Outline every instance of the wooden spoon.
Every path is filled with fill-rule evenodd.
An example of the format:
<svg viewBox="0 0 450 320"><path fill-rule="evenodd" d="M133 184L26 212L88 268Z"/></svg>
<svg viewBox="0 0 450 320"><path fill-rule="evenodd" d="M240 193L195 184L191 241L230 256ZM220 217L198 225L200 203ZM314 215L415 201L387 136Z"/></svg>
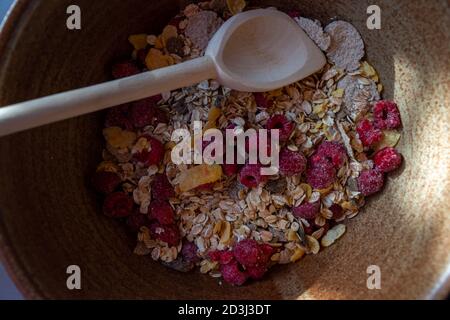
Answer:
<svg viewBox="0 0 450 320"><path fill-rule="evenodd" d="M21 131L137 100L197 83L207 79L216 79L223 85L235 90L253 92L262 92L277 89L306 77L321 69L326 62L324 55L292 18L282 12L272 9L257 9L238 14L226 21L210 41L204 56L172 66L101 84L49 96L0 108L0 136Z"/></svg>

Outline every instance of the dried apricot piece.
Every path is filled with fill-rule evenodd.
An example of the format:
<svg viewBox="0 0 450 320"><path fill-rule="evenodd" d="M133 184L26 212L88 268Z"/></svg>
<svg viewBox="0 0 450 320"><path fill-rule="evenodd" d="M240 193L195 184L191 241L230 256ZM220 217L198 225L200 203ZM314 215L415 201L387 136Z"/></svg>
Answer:
<svg viewBox="0 0 450 320"><path fill-rule="evenodd" d="M179 186L181 192L186 192L194 189L202 185L215 182L221 179L222 173L222 167L219 165L210 165L202 164L204 165L199 165L187 170L181 174Z"/></svg>
<svg viewBox="0 0 450 320"><path fill-rule="evenodd" d="M128 39L129 41L133 46L135 50L140 50L146 48L147 44L147 35L145 34L137 34L135 35L131 35Z"/></svg>

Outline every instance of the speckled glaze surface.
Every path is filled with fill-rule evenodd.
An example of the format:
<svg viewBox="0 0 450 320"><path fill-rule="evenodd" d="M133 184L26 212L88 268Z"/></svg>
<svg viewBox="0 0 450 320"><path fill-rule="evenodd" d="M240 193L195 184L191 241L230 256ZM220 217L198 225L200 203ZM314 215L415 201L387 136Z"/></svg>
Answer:
<svg viewBox="0 0 450 320"><path fill-rule="evenodd" d="M196 273L182 274L171 271L152 261L132 254L133 240L127 238L121 226L100 214L99 201L89 187L88 177L101 155L101 113L81 117L0 139L0 236L1 256L14 280L28 298L134 298L165 299L361 299L444 298L449 290L450 256L450 196L449 93L450 39L446 29L450 24L450 9L447 1L404 0L398 1L376 1L382 11L382 29L373 31L366 29L368 1L342 1L258 1L254 3L300 9L303 15L317 18L324 22L336 17L352 22L363 35L369 61L378 69L385 87L385 97L396 100L400 106L405 130L399 149L406 159L402 170L393 175L383 193L371 199L361 214L348 223L348 233L336 244L316 256L308 256L298 264L275 268L265 280L240 288L218 285L216 280ZM79 0L83 22L82 31L69 31L65 28L66 10L71 0L19 0L0 34L0 106L24 100L100 82L107 79L108 63L127 52L127 35L138 32L159 30L179 8L179 1L111 0ZM69 291L66 287L66 267L73 264L80 265L82 272L82 291ZM381 290L368 290L366 269L370 265L379 265L382 273Z"/></svg>

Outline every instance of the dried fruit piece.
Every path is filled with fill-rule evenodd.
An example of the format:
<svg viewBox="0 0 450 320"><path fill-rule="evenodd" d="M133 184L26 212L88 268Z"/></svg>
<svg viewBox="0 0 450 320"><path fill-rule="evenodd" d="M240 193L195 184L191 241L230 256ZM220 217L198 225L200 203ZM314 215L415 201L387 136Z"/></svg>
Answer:
<svg viewBox="0 0 450 320"><path fill-rule="evenodd" d="M295 128L295 124L290 121L283 115L274 115L274 116L267 120L266 128L269 130L278 129L279 129L279 138L281 142L285 142L288 141L291 136L291 135Z"/></svg>
<svg viewBox="0 0 450 320"><path fill-rule="evenodd" d="M265 176L261 175L261 165L257 164L246 164L241 170L239 174L239 181L245 186L249 188L255 188L261 183L267 180L267 176Z"/></svg>
<svg viewBox="0 0 450 320"><path fill-rule="evenodd" d="M222 175L222 167L219 165L210 165L202 164L204 165L199 165L192 168L183 172L180 177L180 181L179 186L181 192L186 192L194 189L202 185L215 182L221 179Z"/></svg>
<svg viewBox="0 0 450 320"><path fill-rule="evenodd" d="M129 41L133 46L135 50L140 50L146 48L147 44L148 46L147 39L147 35L145 34L137 34L135 35L130 35L128 39Z"/></svg>
<svg viewBox="0 0 450 320"><path fill-rule="evenodd" d="M257 106L262 109L267 109L272 107L273 103L274 102L267 97L266 97L264 93L253 93L255 100Z"/></svg>
<svg viewBox="0 0 450 320"><path fill-rule="evenodd" d="M356 130L363 145L368 147L374 145L378 143L382 140L383 136L383 132L374 126L372 122L368 119L364 119L358 123Z"/></svg>
<svg viewBox="0 0 450 320"><path fill-rule="evenodd" d="M169 53L175 54L179 56L179 57L183 57L184 55L184 48L185 44L183 40L179 37L171 37L173 38L169 38L166 42L166 48Z"/></svg>
<svg viewBox="0 0 450 320"><path fill-rule="evenodd" d="M272 253L270 246L264 245L260 245L256 240L250 239L244 239L236 244L233 249L234 256L238 262L247 268L258 266L266 266L269 260Z"/></svg>
<svg viewBox="0 0 450 320"><path fill-rule="evenodd" d="M139 232L140 228L149 224L148 216L145 214L140 213L139 210L135 210L133 214L127 218L127 219L126 223L130 231L135 232Z"/></svg>
<svg viewBox="0 0 450 320"><path fill-rule="evenodd" d="M313 188L318 189L325 189L331 185L335 181L336 175L336 171L334 168L332 163L326 160L321 160L311 161L310 157L309 166L306 172L307 180L308 184L312 186Z"/></svg>
<svg viewBox="0 0 450 320"><path fill-rule="evenodd" d="M373 159L376 169L382 172L387 173L395 170L399 168L402 162L402 156L393 148L390 147L382 149L375 154Z"/></svg>
<svg viewBox="0 0 450 320"><path fill-rule="evenodd" d="M332 163L335 168L337 169L341 168L348 157L347 156L346 150L344 146L338 142L324 141L319 147L317 151L317 155L323 157Z"/></svg>
<svg viewBox="0 0 450 320"><path fill-rule="evenodd" d="M360 176L358 178L358 189L364 196L368 196L378 192L381 190L384 184L384 174L378 170L372 169L370 170L366 170L361 172Z"/></svg>
<svg viewBox="0 0 450 320"><path fill-rule="evenodd" d="M234 15L235 15L242 12L245 9L246 5L246 1L244 0L226 0L227 6L230 12Z"/></svg>
<svg viewBox="0 0 450 320"><path fill-rule="evenodd" d="M295 152L288 149L284 149L280 152L279 167L280 173L285 176L291 176L303 173L306 169L307 161L306 157L300 152Z"/></svg>
<svg viewBox="0 0 450 320"><path fill-rule="evenodd" d="M163 54L160 50L152 48L153 49L150 49L145 60L146 65L149 70L153 70L169 66L175 63L172 57Z"/></svg>
<svg viewBox="0 0 450 320"><path fill-rule="evenodd" d="M114 148L119 149L125 149L131 147L132 145L136 139L136 135L134 132L123 130L119 127L111 127L103 129L103 133L104 137L108 144Z"/></svg>
<svg viewBox="0 0 450 320"><path fill-rule="evenodd" d="M331 36L331 44L327 51L327 56L338 68L346 70L350 72L353 71L359 67L359 63L365 54L364 43L357 29L351 24L345 21L338 20L331 23L325 27L325 32Z"/></svg>
<svg viewBox="0 0 450 320"><path fill-rule="evenodd" d="M376 103L373 108L374 120L374 125L379 129L395 129L401 127L401 119L399 110L397 104L393 102L384 100Z"/></svg>
<svg viewBox="0 0 450 320"><path fill-rule="evenodd" d="M147 98L134 102L131 107L130 114L130 119L133 125L137 128L142 128L151 124L153 120L154 116L154 109L156 105L154 98Z"/></svg>
<svg viewBox="0 0 450 320"><path fill-rule="evenodd" d="M401 133L397 131L391 130L383 130L383 137L381 141L379 143L375 145L374 150L377 151L383 149L387 147L395 147L398 143L401 137Z"/></svg>
<svg viewBox="0 0 450 320"><path fill-rule="evenodd" d="M124 61L113 65L112 70L112 76L116 79L124 78L127 77L135 75L140 73L141 71L136 64L132 61Z"/></svg>
<svg viewBox="0 0 450 320"><path fill-rule="evenodd" d="M314 219L316 217L319 212L320 206L320 201L316 201L318 202L311 203L307 202L302 204L299 206L294 208L293 211L294 216L308 220Z"/></svg>
<svg viewBox="0 0 450 320"><path fill-rule="evenodd" d="M134 202L132 198L123 192L116 192L110 194L105 198L103 206L103 213L107 216L114 218L122 218L132 215Z"/></svg>
<svg viewBox="0 0 450 320"><path fill-rule="evenodd" d="M169 225L173 224L175 219L175 215L173 210L171 206L167 201L159 200L153 200L150 205L149 212L149 218L152 219L156 220L162 225Z"/></svg>
<svg viewBox="0 0 450 320"><path fill-rule="evenodd" d="M175 225L162 225L157 222L155 222L151 224L149 229L151 237L166 243L170 246L176 246L179 244L181 236L178 227Z"/></svg>
<svg viewBox="0 0 450 320"><path fill-rule="evenodd" d="M96 191L100 193L107 194L114 192L115 189L120 185L121 181L121 179L117 174L113 172L103 171L99 171L94 174L94 175L92 179L92 183Z"/></svg>
<svg viewBox="0 0 450 320"><path fill-rule="evenodd" d="M170 198L175 196L175 192L173 187L171 183L169 181L166 175L167 174L156 174L153 179L152 183L151 184L151 188L153 196L159 200L166 200Z"/></svg>
<svg viewBox="0 0 450 320"><path fill-rule="evenodd" d="M201 260L199 256L197 255L198 249L196 245L193 242L185 241L184 240L182 248L181 253L183 260L184 260L191 263L197 263Z"/></svg>
<svg viewBox="0 0 450 320"><path fill-rule="evenodd" d="M165 152L164 147L160 141L148 135L142 135L138 140L132 152L133 154L133 161L137 163L141 164L145 166L158 165L162 161Z"/></svg>
<svg viewBox="0 0 450 320"><path fill-rule="evenodd" d="M106 128L111 127L119 127L122 129L130 131L133 130L133 126L129 118L129 109L130 109L128 104L124 104L124 105L117 106L109 109L106 115L105 122L105 126Z"/></svg>
<svg viewBox="0 0 450 320"><path fill-rule="evenodd" d="M236 286L240 286L242 285L247 281L248 277L244 272L240 270L237 261L234 261L227 264L222 264L220 268L221 273L224 280L226 282L232 285Z"/></svg>

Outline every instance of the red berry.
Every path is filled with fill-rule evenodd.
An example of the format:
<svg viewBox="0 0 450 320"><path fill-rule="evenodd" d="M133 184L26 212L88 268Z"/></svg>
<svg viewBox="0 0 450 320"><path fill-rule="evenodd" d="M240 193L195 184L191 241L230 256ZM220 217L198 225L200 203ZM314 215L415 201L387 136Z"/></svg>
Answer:
<svg viewBox="0 0 450 320"><path fill-rule="evenodd" d="M283 115L275 115L268 119L267 122L266 127L268 130L279 129L279 138L281 142L283 142L288 141L292 133L296 126Z"/></svg>
<svg viewBox="0 0 450 320"><path fill-rule="evenodd" d="M155 106L156 104L152 98L148 98L134 102L131 107L130 116L133 125L137 128L142 128L151 124L152 124L154 117Z"/></svg>
<svg viewBox="0 0 450 320"><path fill-rule="evenodd" d="M170 246L176 246L179 244L181 236L178 227L175 225L161 225L161 224L157 222L155 222L150 225L149 231L150 229L150 234L152 238L159 240L166 243Z"/></svg>
<svg viewBox="0 0 450 320"><path fill-rule="evenodd" d="M101 171L95 173L92 180L93 186L97 192L105 194L108 194L114 192L116 188L120 185L121 181L121 179L117 174L112 172Z"/></svg>
<svg viewBox="0 0 450 320"><path fill-rule="evenodd" d="M300 17L301 13L300 15L300 11L296 10L292 10L288 12L288 15L292 18L296 18Z"/></svg>
<svg viewBox="0 0 450 320"><path fill-rule="evenodd" d="M166 200L175 196L175 192L173 187L171 183L169 181L166 175L167 174L156 174L153 179L152 183L151 184L151 188L152 194L154 199L162 200Z"/></svg>
<svg viewBox="0 0 450 320"><path fill-rule="evenodd" d="M266 96L262 93L253 93L257 106L262 109L267 109L273 106L273 101L266 98Z"/></svg>
<svg viewBox="0 0 450 320"><path fill-rule="evenodd" d="M244 239L238 243L234 246L233 251L234 256L239 263L246 267L259 266L265 266L270 258L266 253L262 246L258 244L256 240L250 239Z"/></svg>
<svg viewBox="0 0 450 320"><path fill-rule="evenodd" d="M313 188L318 189L324 189L328 187L335 181L336 177L336 171L334 168L332 163L322 158L312 156L314 157L310 158L309 167L306 172L307 180L308 184L310 184Z"/></svg>
<svg viewBox="0 0 450 320"><path fill-rule="evenodd" d="M258 187L259 184L267 179L267 176L265 176L261 175L261 165L257 164L246 164L241 170L239 174L239 178L241 183L245 186L249 188L253 188Z"/></svg>
<svg viewBox="0 0 450 320"><path fill-rule="evenodd" d="M175 219L175 215L173 209L169 203L167 201L153 200L151 203L149 210L149 215L150 219L152 219L157 220L160 224L165 225L169 225L173 224Z"/></svg>
<svg viewBox="0 0 450 320"><path fill-rule="evenodd" d="M140 152L134 154L133 159L135 162L143 164L145 166L157 165L163 160L165 152L163 144L158 140L148 135L144 135L139 138L146 138L149 144L149 148L145 149Z"/></svg>
<svg viewBox="0 0 450 320"><path fill-rule="evenodd" d="M267 273L268 269L265 265L256 265L258 266L253 266L246 269L246 271L248 275L251 279L258 280L262 279L265 274Z"/></svg>
<svg viewBox="0 0 450 320"><path fill-rule="evenodd" d="M103 206L103 211L105 215L114 218L121 218L129 216L132 214L134 202L132 198L123 192L117 192L109 194L105 199Z"/></svg>
<svg viewBox="0 0 450 320"><path fill-rule="evenodd" d="M199 262L201 260L199 256L197 254L198 249L196 245L193 242L185 241L182 247L181 254L184 260L188 262L195 263Z"/></svg>
<svg viewBox="0 0 450 320"><path fill-rule="evenodd" d="M395 129L401 127L401 118L399 110L397 104L393 102L384 100L376 103L373 108L374 122L375 127L379 129Z"/></svg>
<svg viewBox="0 0 450 320"><path fill-rule="evenodd" d="M333 204L329 209L333 214L332 219L336 219L335 220L339 219L343 217L344 212L341 206L337 204Z"/></svg>
<svg viewBox="0 0 450 320"><path fill-rule="evenodd" d="M383 134L381 130L375 127L371 121L367 119L364 119L358 123L356 130L363 145L368 147L373 145L381 141L383 137Z"/></svg>
<svg viewBox="0 0 450 320"><path fill-rule="evenodd" d="M132 61L126 61L115 64L112 68L112 74L115 79L117 79L127 77L138 74L141 72L137 65Z"/></svg>
<svg viewBox="0 0 450 320"><path fill-rule="evenodd" d="M297 152L291 151L287 149L283 149L280 153L279 166L280 173L285 176L291 176L302 173L306 170L307 160L301 152Z"/></svg>
<svg viewBox="0 0 450 320"><path fill-rule="evenodd" d="M344 163L347 159L347 155L345 147L341 144L337 142L324 141L319 147L316 154L325 158L333 164L336 169L337 169L341 168Z"/></svg>
<svg viewBox="0 0 450 320"><path fill-rule="evenodd" d="M378 170L385 173L393 171L400 167L402 160L402 156L397 151L397 150L391 147L388 147L381 150L376 153L373 159L375 166Z"/></svg>
<svg viewBox="0 0 450 320"><path fill-rule="evenodd" d="M235 261L234 261L227 264L222 264L220 268L221 273L224 280L226 282L232 285L237 286L241 286L247 281L248 277L244 272L239 269L239 264Z"/></svg>
<svg viewBox="0 0 450 320"><path fill-rule="evenodd" d="M308 220L313 219L315 218L319 211L320 207L320 203L321 202L317 201L313 203L311 203L307 202L302 204L299 206L294 208L293 211L294 216Z"/></svg>
<svg viewBox="0 0 450 320"><path fill-rule="evenodd" d="M223 171L226 176L231 176L237 173L238 171L238 165L236 164L223 164L222 167Z"/></svg>
<svg viewBox="0 0 450 320"><path fill-rule="evenodd" d="M105 126L106 128L111 127L119 127L125 130L129 131L133 130L133 125L129 118L129 109L130 109L128 104L124 104L124 105L117 106L109 109L106 115L105 122Z"/></svg>
<svg viewBox="0 0 450 320"><path fill-rule="evenodd" d="M357 181L359 190L364 196L368 196L378 192L381 190L384 184L384 174L375 169L368 170L362 171Z"/></svg>
<svg viewBox="0 0 450 320"><path fill-rule="evenodd" d="M137 209L132 215L128 217L126 222L129 229L133 232L139 232L139 231L142 226L145 226L149 224L148 216L145 214L140 213Z"/></svg>

